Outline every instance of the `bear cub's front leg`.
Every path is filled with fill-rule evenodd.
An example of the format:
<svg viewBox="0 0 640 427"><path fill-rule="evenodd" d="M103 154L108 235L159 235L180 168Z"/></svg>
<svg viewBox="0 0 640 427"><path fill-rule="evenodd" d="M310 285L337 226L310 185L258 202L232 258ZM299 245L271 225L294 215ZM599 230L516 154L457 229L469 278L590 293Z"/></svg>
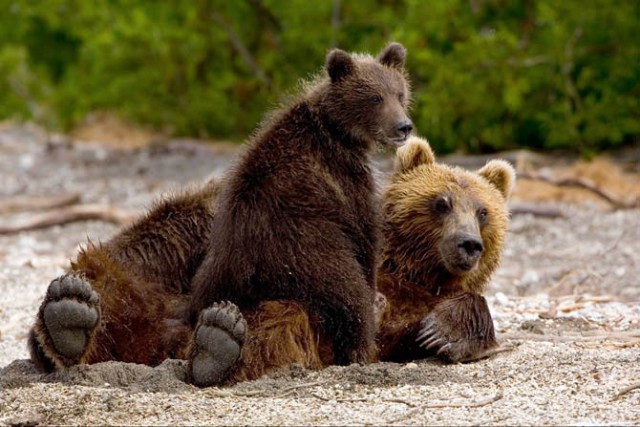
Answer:
<svg viewBox="0 0 640 427"><path fill-rule="evenodd" d="M429 350L436 351L438 355L451 362L464 362L476 360L489 356L498 345L496 340L493 322L486 300L482 295L467 293L457 297L448 299L437 304L434 308L421 322L421 329L417 339L419 345Z"/></svg>
<svg viewBox="0 0 640 427"><path fill-rule="evenodd" d="M45 299L41 305L35 325L30 335L29 344L32 359L46 371L51 371L57 367L71 366L80 362L88 351L90 343L100 321L101 314L98 294L82 276L70 273L53 280L48 287Z"/></svg>
<svg viewBox="0 0 640 427"><path fill-rule="evenodd" d="M247 323L236 305L227 301L219 303L215 303L209 308L202 310L193 336L193 340L189 358L189 369L192 381L196 385L203 387L222 384L232 371L240 356L247 331Z"/></svg>

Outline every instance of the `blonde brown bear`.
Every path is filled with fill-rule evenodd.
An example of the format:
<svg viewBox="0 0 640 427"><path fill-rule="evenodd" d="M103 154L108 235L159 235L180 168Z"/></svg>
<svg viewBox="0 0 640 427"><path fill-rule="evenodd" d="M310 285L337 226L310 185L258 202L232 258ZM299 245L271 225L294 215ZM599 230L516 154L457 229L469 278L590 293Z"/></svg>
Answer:
<svg viewBox="0 0 640 427"><path fill-rule="evenodd" d="M491 315L483 295L492 275L498 266L507 231L509 219L507 201L515 182L515 172L512 166L503 160L492 160L476 172L437 163L434 154L426 140L413 136L405 146L398 150L394 174L384 196L384 248L377 280L378 291L385 295L388 300L387 308L377 335L380 360L400 361L421 358L434 353L449 361L466 361L481 358L497 346Z"/></svg>

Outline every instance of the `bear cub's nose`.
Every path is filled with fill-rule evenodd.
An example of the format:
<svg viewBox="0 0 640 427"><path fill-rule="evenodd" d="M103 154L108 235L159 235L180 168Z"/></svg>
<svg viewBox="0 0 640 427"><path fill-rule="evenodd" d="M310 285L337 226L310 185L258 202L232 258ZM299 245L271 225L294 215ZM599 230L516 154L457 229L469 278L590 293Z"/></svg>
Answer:
<svg viewBox="0 0 640 427"><path fill-rule="evenodd" d="M458 247L463 254L470 258L477 258L482 252L484 248L481 240L475 237L468 236L459 243Z"/></svg>
<svg viewBox="0 0 640 427"><path fill-rule="evenodd" d="M401 122L396 126L396 130L406 138L411 132L413 129L413 124L411 120L407 120L403 122Z"/></svg>

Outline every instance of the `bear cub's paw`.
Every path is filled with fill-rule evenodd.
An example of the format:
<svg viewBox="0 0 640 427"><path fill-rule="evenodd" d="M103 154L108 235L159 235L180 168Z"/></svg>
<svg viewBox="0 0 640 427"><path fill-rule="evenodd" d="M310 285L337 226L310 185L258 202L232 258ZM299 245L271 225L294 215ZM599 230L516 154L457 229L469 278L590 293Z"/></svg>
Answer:
<svg viewBox="0 0 640 427"><path fill-rule="evenodd" d="M246 334L247 324L242 314L236 305L227 301L215 303L210 307L202 311L195 331L193 351L190 361L190 369L193 382L197 385L203 387L221 384L226 379L239 358Z"/></svg>
<svg viewBox="0 0 640 427"><path fill-rule="evenodd" d="M420 332L417 339L420 346L436 353L438 357L450 362L467 362L481 359L496 353L497 343L492 318L485 299L481 295L471 294L464 295L442 301L422 320Z"/></svg>
<svg viewBox="0 0 640 427"><path fill-rule="evenodd" d="M70 273L53 280L49 285L45 299L40 309L41 320L50 340L45 340L44 347L53 346L48 352L61 356L66 361L65 365L76 363L86 351L89 340L100 319L99 295L83 277Z"/></svg>

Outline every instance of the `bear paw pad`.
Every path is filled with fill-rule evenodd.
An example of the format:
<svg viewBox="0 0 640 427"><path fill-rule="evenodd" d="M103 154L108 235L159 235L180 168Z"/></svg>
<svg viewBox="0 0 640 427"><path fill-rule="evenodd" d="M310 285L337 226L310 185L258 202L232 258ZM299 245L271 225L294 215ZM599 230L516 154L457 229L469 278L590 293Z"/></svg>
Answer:
<svg viewBox="0 0 640 427"><path fill-rule="evenodd" d="M52 281L49 285L44 303L41 308L41 318L55 353L67 359L77 361L86 350L91 334L98 323L100 315L99 306L99 296L83 278L73 274L67 274Z"/></svg>
<svg viewBox="0 0 640 427"><path fill-rule="evenodd" d="M234 303L226 302L216 303L201 312L199 321L194 335L195 353L191 359L191 374L194 383L199 386L209 386L219 384L225 379L239 358L247 329L247 324L239 309Z"/></svg>

